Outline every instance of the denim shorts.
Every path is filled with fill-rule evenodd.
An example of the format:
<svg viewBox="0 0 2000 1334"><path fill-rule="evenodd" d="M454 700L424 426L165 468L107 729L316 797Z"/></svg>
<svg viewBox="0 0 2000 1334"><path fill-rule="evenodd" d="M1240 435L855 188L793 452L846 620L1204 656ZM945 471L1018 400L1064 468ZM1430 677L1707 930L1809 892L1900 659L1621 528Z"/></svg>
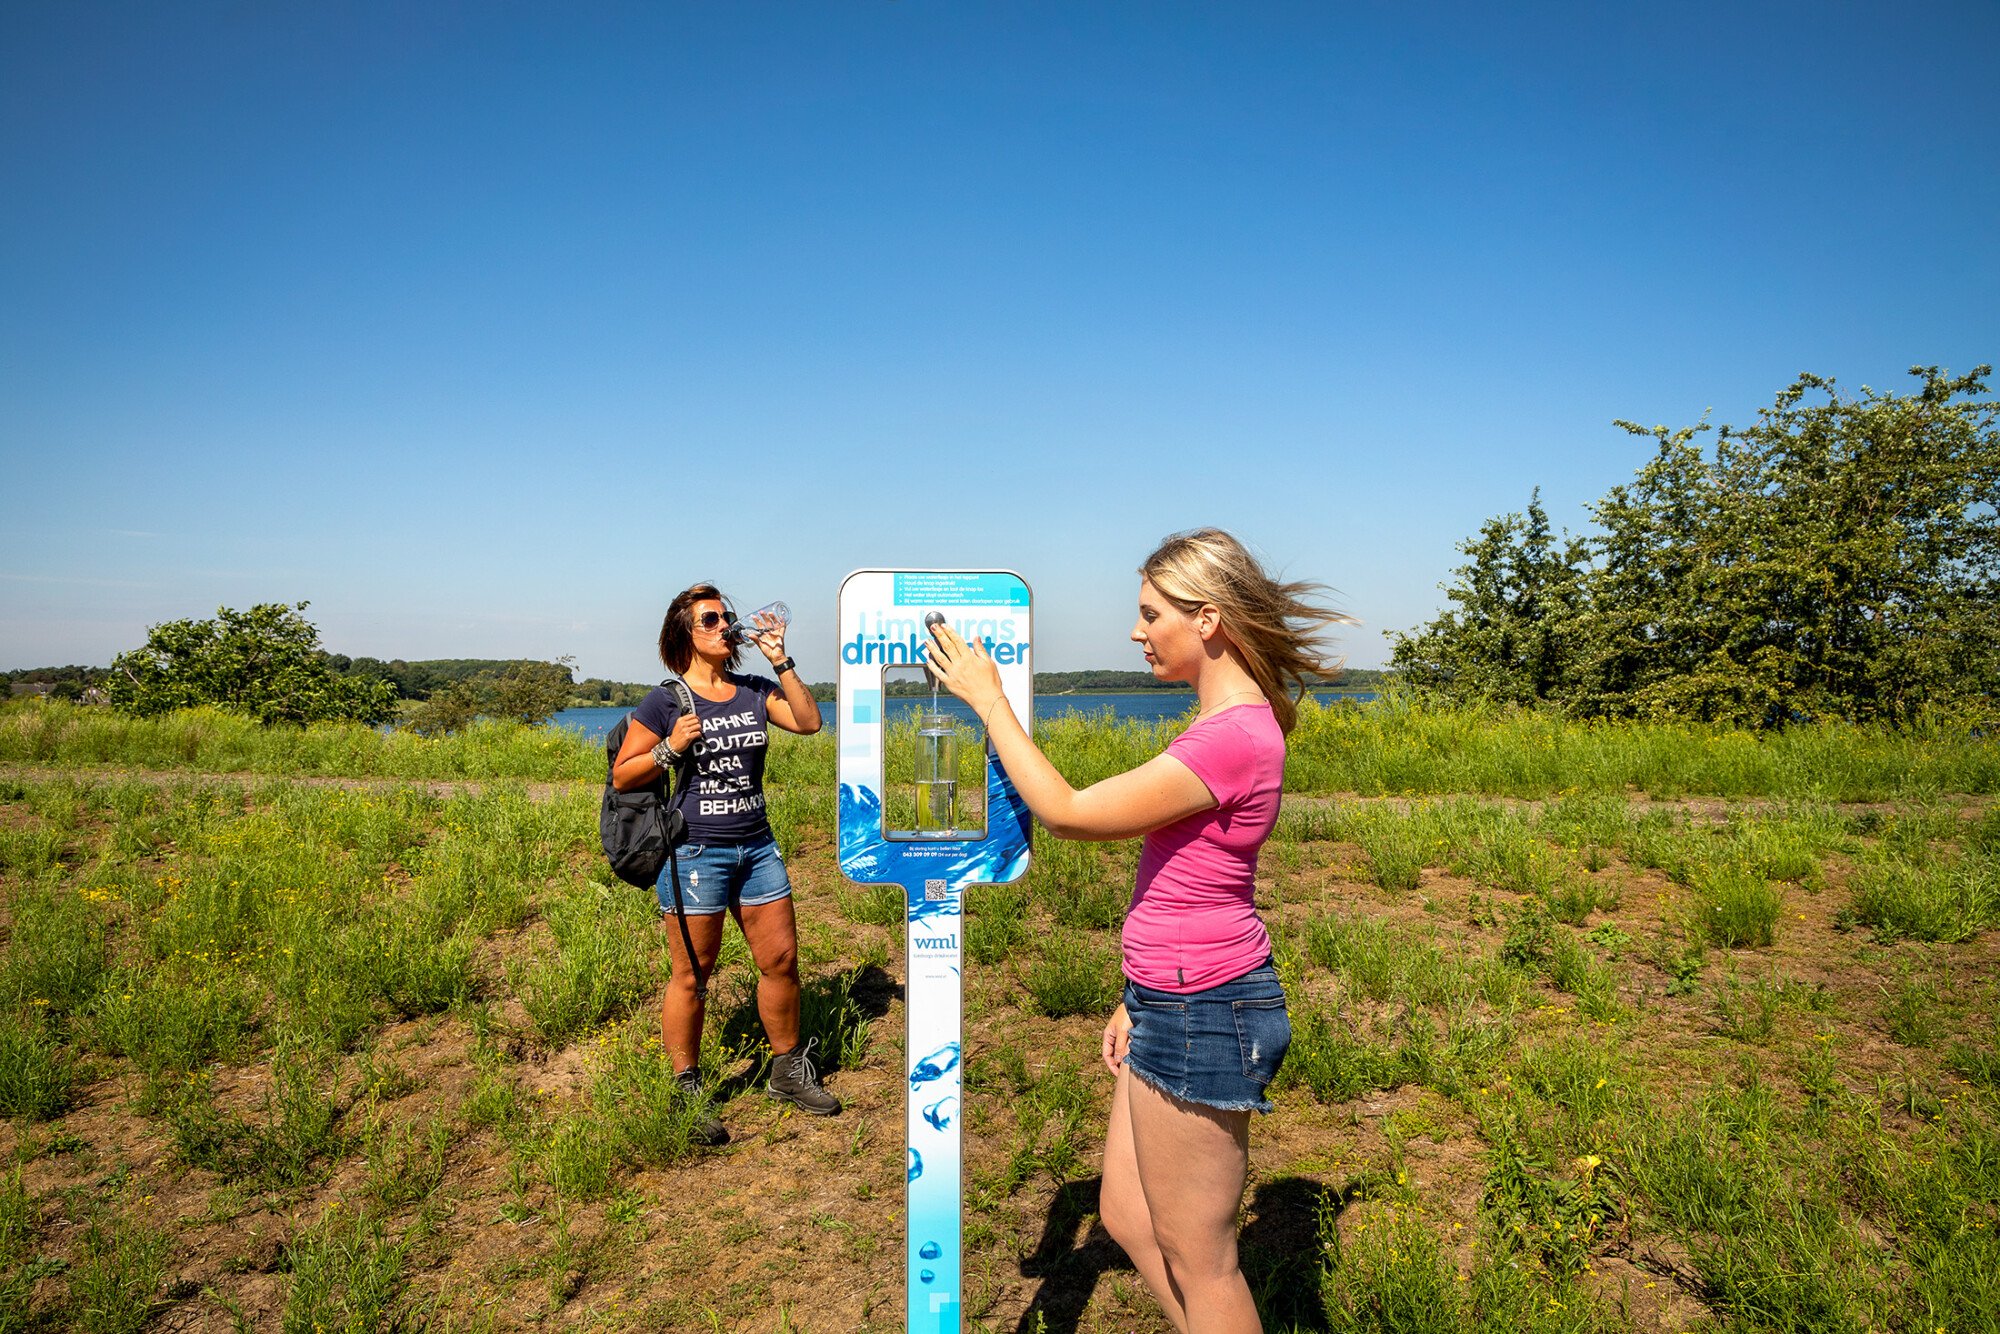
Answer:
<svg viewBox="0 0 2000 1334"><path fill-rule="evenodd" d="M1147 1084L1178 1099L1230 1111L1272 1111L1263 1093L1281 1067L1292 1037L1284 993L1274 969L1268 961L1243 976L1199 992L1184 994L1159 991L1128 981L1122 998L1132 1025L1126 1063Z"/></svg>
<svg viewBox="0 0 2000 1334"><path fill-rule="evenodd" d="M685 844L676 851L681 895L688 916L713 915L732 907L758 906L780 900L793 893L788 874L774 838L739 844ZM672 913L675 907L671 863L662 869L655 890L663 913Z"/></svg>

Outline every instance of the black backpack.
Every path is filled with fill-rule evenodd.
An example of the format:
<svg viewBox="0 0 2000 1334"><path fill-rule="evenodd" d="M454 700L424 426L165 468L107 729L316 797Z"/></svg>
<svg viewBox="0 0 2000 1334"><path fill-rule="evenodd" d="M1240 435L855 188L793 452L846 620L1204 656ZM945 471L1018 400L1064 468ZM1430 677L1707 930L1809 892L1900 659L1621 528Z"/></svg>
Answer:
<svg viewBox="0 0 2000 1334"><path fill-rule="evenodd" d="M696 956L686 922L675 852L686 837L685 817L680 807L692 775L693 746L676 764L669 796L669 774L663 771L652 783L627 791L619 791L611 778L631 720L630 713L610 730L606 738L607 773L600 809L600 841L613 873L631 885L652 890L663 868L669 869L675 905L684 945L691 965ZM670 678L661 684L674 692L683 714L696 714L692 690L680 678ZM696 994L705 996L705 981L695 966Z"/></svg>

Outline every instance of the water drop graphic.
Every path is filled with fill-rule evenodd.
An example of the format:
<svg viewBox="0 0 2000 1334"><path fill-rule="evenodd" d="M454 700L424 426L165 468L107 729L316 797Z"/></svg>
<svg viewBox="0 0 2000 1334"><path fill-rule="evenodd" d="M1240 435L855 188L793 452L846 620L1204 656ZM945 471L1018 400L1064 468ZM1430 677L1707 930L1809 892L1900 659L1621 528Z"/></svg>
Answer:
<svg viewBox="0 0 2000 1334"><path fill-rule="evenodd" d="M957 1110L958 1099L954 1096L948 1096L922 1109L922 1116L936 1130L943 1131L950 1127Z"/></svg>
<svg viewBox="0 0 2000 1334"><path fill-rule="evenodd" d="M946 1044L917 1063L910 1071L910 1082L913 1090L924 1083L935 1081L958 1066L960 1058L960 1043L953 1042Z"/></svg>
<svg viewBox="0 0 2000 1334"><path fill-rule="evenodd" d="M920 1177L923 1171L922 1157L914 1147L907 1149L908 1158L907 1175L907 1181L913 1181Z"/></svg>
<svg viewBox="0 0 2000 1334"><path fill-rule="evenodd" d="M937 1242L931 1241L923 1244L919 1251L920 1257L924 1259L938 1259L941 1254L941 1247Z"/></svg>
<svg viewBox="0 0 2000 1334"><path fill-rule="evenodd" d="M919 1277L922 1282L926 1284L934 1282L935 1278L933 1271L927 1269L920 1272Z"/></svg>

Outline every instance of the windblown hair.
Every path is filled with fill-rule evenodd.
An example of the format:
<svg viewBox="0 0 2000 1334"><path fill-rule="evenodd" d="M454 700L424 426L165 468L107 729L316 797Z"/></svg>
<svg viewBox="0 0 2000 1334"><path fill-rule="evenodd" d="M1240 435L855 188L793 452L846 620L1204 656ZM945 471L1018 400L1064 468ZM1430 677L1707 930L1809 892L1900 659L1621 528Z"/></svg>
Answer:
<svg viewBox="0 0 2000 1334"><path fill-rule="evenodd" d="M693 634L692 607L701 601L714 600L729 604L723 594L711 583L698 583L677 594L670 603L662 624L659 637L659 653L664 666L677 675L685 675L693 656ZM726 666L732 670L736 668L742 651L742 641L738 640L732 647Z"/></svg>
<svg viewBox="0 0 2000 1334"><path fill-rule="evenodd" d="M1310 679L1333 674L1340 666L1322 637L1327 626L1356 623L1353 618L1312 600L1330 591L1321 583L1276 581L1235 537L1221 529L1206 528L1170 535L1142 564L1139 572L1184 614L1193 615L1206 603L1219 609L1222 629L1239 651L1247 669L1271 705L1280 729L1288 734L1296 723L1298 703Z"/></svg>

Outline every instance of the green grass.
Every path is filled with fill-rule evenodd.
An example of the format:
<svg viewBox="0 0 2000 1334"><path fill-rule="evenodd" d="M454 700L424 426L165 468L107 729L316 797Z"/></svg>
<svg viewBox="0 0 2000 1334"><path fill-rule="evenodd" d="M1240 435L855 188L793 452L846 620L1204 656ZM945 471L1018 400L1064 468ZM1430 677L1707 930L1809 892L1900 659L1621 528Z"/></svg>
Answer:
<svg viewBox="0 0 2000 1334"><path fill-rule="evenodd" d="M621 1016L658 991L666 974L664 942L655 905L643 894L626 888L587 884L552 900L545 911L553 939L552 946L512 970L510 980L543 1043L561 1047L588 1029Z"/></svg>
<svg viewBox="0 0 2000 1334"><path fill-rule="evenodd" d="M1033 960L1022 970L1022 982L1034 1010L1049 1017L1090 1014L1107 1014L1116 1005L1121 986L1115 950L1082 933L1060 932L1048 937Z"/></svg>
<svg viewBox="0 0 2000 1334"><path fill-rule="evenodd" d="M1726 948L1771 946L1775 941L1784 901L1782 892L1755 867L1731 860L1707 863L1692 874L1696 908L1692 926L1709 943Z"/></svg>
<svg viewBox="0 0 2000 1334"><path fill-rule="evenodd" d="M186 961L177 956L158 969L123 968L108 976L89 1023L89 1038L106 1054L126 1057L149 1076L185 1073L214 1058L234 1056L246 1048L260 999L253 981L241 972L205 958Z"/></svg>
<svg viewBox="0 0 2000 1334"><path fill-rule="evenodd" d="M1030 896L1026 888L1018 885L998 885L982 888L967 896L964 912L965 930L965 951L968 958L981 965L995 965L1008 958L1028 937L1029 927L1028 911Z"/></svg>
<svg viewBox="0 0 2000 1334"><path fill-rule="evenodd" d="M592 1086L591 1101L618 1160L631 1167L667 1167L702 1151L691 1137L700 1120L712 1110L707 1099L690 1099L676 1082L656 1036L639 1036L636 1027L624 1029L607 1044L604 1062Z"/></svg>
<svg viewBox="0 0 2000 1334"><path fill-rule="evenodd" d="M46 1022L34 1011L10 1014L0 1010L0 1115L48 1119L61 1113L72 1103L78 1078L75 1059L69 1047L50 1035Z"/></svg>
<svg viewBox="0 0 2000 1334"><path fill-rule="evenodd" d="M70 1303L67 1314L72 1328L83 1334L136 1334L151 1324L159 1308L159 1292L173 1246L167 1235L115 1214L102 1213L85 1225L81 1260L67 1277Z"/></svg>
<svg viewBox="0 0 2000 1334"><path fill-rule="evenodd" d="M270 1082L253 1117L218 1110L211 1101L205 1080L198 1077L186 1081L165 1095L165 1107L177 1154L187 1163L213 1172L225 1180L245 1180L267 1189L281 1190L300 1186L313 1178L342 1147L337 1127L342 1112L328 1071L305 1053L281 1051L272 1060Z"/></svg>
<svg viewBox="0 0 2000 1334"><path fill-rule="evenodd" d="M303 1231L287 1248L286 1256L292 1279L280 1326L285 1334L322 1334L326 1331L363 1331L395 1328L405 1281L404 1269L410 1242L392 1239L379 1212L332 1208L317 1223Z"/></svg>
<svg viewBox="0 0 2000 1334"><path fill-rule="evenodd" d="M1861 731L1743 740L1682 729L1598 729L1500 714L1452 719L1394 709L1318 720L1295 761L1357 747L1334 792L1402 782L1411 800L1289 800L1259 886L1293 1009L1294 1044L1254 1143L1246 1251L1284 1259L1255 1277L1270 1330L1628 1330L1674 1310L1715 1331L2000 1327L2000 1039L1988 975L2000 813L1961 799L1986 763L1950 736L1904 741ZM764 1234L828 1272L828 1244L856 1276L893 1294L900 1261L894 1225L858 1226L900 1192L900 897L844 886L831 871L830 743L811 737L773 748L800 898L807 1031L850 1110L831 1122L780 1115L753 1093L763 1058L748 958L731 932L704 1055L713 1101L682 1095L652 1035L665 943L649 899L600 875L588 780L546 791L499 779L474 792L84 771L0 779L0 1101L17 1158L0 1168L0 1329L161 1327L211 1300L167 1285L189 1272L225 1297L259 1274L287 1329L579 1325L624 1329L752 1320L797 1299L746 1273L741 1291L687 1287L693 1255ZM1137 849L1039 840L1029 878L967 898L968 1327L1015 1328L1014 1310L978 1312L979 1293L1045 1285L1083 1311L1078 1327L1159 1329L1129 1273L1065 1258L1103 1248L1086 1223L1110 1082L1095 1063L1097 1030L1117 995L1116 937ZM1144 757L1171 731L1084 721L1049 729L1051 746L1081 778ZM1629 800L1660 775L1782 800L1684 808ZM182 1265L190 1236L248 1234L286 1220L261 1252ZM782 1163L760 1212L730 1212L747 1164ZM1280 1176L1306 1193L1274 1238L1256 1201ZM719 1153L689 1141L706 1114L740 1134ZM517 740L498 733L467 769L497 768ZM475 1274L453 1268L471 1229L486 1248ZM97 1138L107 1125L141 1135L149 1153ZM1880 756L1900 754L1917 778L1889 780ZM182 1226L148 1193L172 1183ZM702 1297L661 1317L662 1290ZM1569 777L1552 791L1542 742ZM1895 805L1840 806L1855 791Z"/></svg>
<svg viewBox="0 0 2000 1334"><path fill-rule="evenodd" d="M1926 941L1963 942L2000 923L2000 859L1984 855L1938 857L1925 853L1915 862L1891 856L1872 860L1863 865L1854 887L1852 909L1857 921L1874 928L1883 939L1909 938Z"/></svg>
<svg viewBox="0 0 2000 1334"><path fill-rule="evenodd" d="M88 908L91 890L80 895L60 888L60 882L41 876L26 881L12 899L11 926L4 955L0 955L0 1006L29 1006L55 1021L66 1022L84 1010L101 987L108 965L105 925Z"/></svg>
<svg viewBox="0 0 2000 1334"><path fill-rule="evenodd" d="M1639 790L1653 796L1785 797L1811 801L1862 801L1909 797L1931 792L1992 793L2000 782L2000 747L1945 723L1902 730L1825 724L1765 734L1689 724L1573 721L1552 713L1515 712L1502 709L1431 709L1392 695L1371 708L1303 706L1290 745L1286 784L1290 790L1388 795L1471 793L1524 797Z"/></svg>
<svg viewBox="0 0 2000 1334"><path fill-rule="evenodd" d="M1436 709L1392 694L1373 706L1303 704L1288 752L1287 789L1300 792L1396 795L1476 794L1525 797L1623 793L1632 787L1654 796L1781 797L1813 802L1908 799L1936 791L1985 794L2000 791L2000 753L1989 741L1942 722L1896 730L1829 723L1758 734L1680 723L1595 723L1500 709ZM0 763L42 766L123 766L210 772L422 778L521 778L602 781L602 748L558 729L489 722L437 740L352 725L264 728L234 715L204 708L143 720L52 700L0 706ZM1079 786L1132 767L1162 750L1181 723L1117 723L1108 716L1069 715L1037 722L1037 738L1060 769ZM831 728L814 737L774 736L768 776L774 787L832 786L835 736Z"/></svg>

